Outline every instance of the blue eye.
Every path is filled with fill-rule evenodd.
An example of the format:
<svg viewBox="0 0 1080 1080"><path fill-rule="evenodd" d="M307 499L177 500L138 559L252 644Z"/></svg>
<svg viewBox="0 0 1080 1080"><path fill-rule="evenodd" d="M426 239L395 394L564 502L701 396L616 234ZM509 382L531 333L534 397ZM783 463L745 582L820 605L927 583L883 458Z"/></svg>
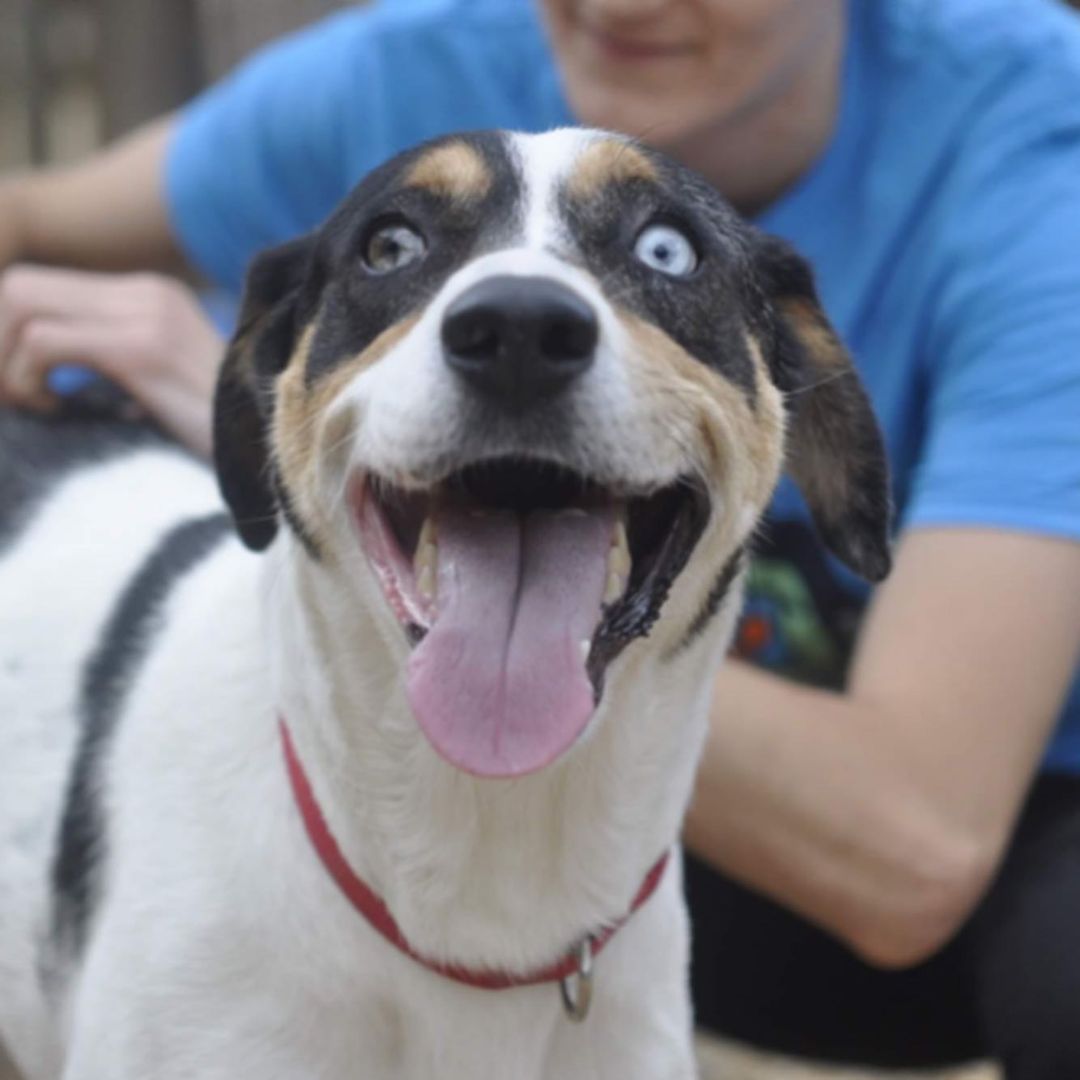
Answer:
<svg viewBox="0 0 1080 1080"><path fill-rule="evenodd" d="M426 244L420 233L404 223L397 222L378 229L368 239L364 253L364 262L368 269L375 274L387 274L403 268L422 258L426 252Z"/></svg>
<svg viewBox="0 0 1080 1080"><path fill-rule="evenodd" d="M646 227L639 235L634 246L635 256L645 265L668 276L679 278L688 276L694 272L699 262L696 250L687 236L674 227L666 224L654 224Z"/></svg>

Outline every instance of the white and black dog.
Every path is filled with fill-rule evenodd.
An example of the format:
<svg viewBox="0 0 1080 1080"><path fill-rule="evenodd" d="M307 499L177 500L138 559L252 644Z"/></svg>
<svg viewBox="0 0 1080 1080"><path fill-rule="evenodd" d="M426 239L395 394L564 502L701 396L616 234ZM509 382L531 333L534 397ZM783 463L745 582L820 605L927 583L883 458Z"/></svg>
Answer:
<svg viewBox="0 0 1080 1080"><path fill-rule="evenodd" d="M736 620L745 552L786 458L828 546L868 579L887 570L888 493L881 438L848 358L822 316L805 263L744 223L695 175L629 140L570 129L540 136L473 134L447 138L402 155L371 174L317 233L260 257L250 275L240 328L224 363L216 403L216 473L240 538L235 537L209 470L157 437L121 424L48 423L7 413L0 422L0 1037L28 1080L325 1080L440 1077L681 1080L694 1076L686 946L677 840L706 727L711 685Z"/></svg>

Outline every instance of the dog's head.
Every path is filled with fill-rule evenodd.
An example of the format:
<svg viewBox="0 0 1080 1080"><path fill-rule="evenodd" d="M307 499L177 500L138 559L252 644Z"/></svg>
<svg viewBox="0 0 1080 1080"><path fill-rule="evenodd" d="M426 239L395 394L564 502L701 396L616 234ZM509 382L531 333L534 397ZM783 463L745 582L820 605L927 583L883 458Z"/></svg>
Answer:
<svg viewBox="0 0 1080 1080"><path fill-rule="evenodd" d="M788 247L742 223L715 191L688 170L623 138L593 132L561 131L544 135L474 134L446 138L399 156L367 177L318 233L262 255L250 273L240 326L221 372L215 415L216 461L222 488L247 546L264 549L283 525L297 535L309 559L365 580L381 616L409 647L407 694L422 729L443 757L478 776L518 776L546 765L577 741L601 697L607 669L626 646L649 634L649 648L671 658L708 628L745 545L769 500L785 456L827 545L857 572L876 581L889 565L887 477L879 431L848 357L821 312L808 268Z"/></svg>

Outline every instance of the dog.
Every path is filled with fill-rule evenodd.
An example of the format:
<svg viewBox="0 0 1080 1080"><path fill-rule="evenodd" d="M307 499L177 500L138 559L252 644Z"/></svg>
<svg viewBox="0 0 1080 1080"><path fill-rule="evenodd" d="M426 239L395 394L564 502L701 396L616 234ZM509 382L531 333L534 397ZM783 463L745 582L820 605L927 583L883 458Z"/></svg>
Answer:
<svg viewBox="0 0 1080 1080"><path fill-rule="evenodd" d="M734 630L747 551L786 460L828 548L868 580L889 569L889 493L882 438L848 356L821 311L807 264L786 245L745 224L705 181L651 149L606 133L569 129L533 136L494 132L449 136L404 153L370 173L318 231L259 256L249 274L239 325L222 366L214 411L216 486L212 472L158 435L128 424L44 421L6 413L0 425L0 1037L28 1080L163 1080L482 1077L683 1080L695 1076L678 835L707 727L711 682Z"/></svg>

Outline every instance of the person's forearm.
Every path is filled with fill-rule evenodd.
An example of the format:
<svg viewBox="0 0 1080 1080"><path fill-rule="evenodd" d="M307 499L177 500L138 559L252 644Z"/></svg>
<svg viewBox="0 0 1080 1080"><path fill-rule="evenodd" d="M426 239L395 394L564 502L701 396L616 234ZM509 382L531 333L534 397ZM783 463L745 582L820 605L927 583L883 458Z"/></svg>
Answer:
<svg viewBox="0 0 1080 1080"><path fill-rule="evenodd" d="M992 878L1072 681L1080 653L1080 546L1070 540L970 527L915 529L900 539L891 578L878 589L862 624L844 695L802 687L734 661L724 664L716 680L710 734L687 827L688 846L723 870L834 933L868 959L887 965L913 964L938 948L966 919Z"/></svg>
<svg viewBox="0 0 1080 1080"><path fill-rule="evenodd" d="M78 165L11 176L0 181L0 267L21 261L107 270L157 269L176 272L184 269L183 259L169 225L163 190L163 165L172 121L163 119Z"/></svg>
<svg viewBox="0 0 1080 1080"><path fill-rule="evenodd" d="M802 687L731 661L720 674L708 742L685 832L687 847L738 880L765 893L841 938L869 960L889 966L913 963L936 950L953 933L977 899L998 856L982 832L944 811L937 792L929 789L923 764L906 758L897 723L856 699Z"/></svg>

